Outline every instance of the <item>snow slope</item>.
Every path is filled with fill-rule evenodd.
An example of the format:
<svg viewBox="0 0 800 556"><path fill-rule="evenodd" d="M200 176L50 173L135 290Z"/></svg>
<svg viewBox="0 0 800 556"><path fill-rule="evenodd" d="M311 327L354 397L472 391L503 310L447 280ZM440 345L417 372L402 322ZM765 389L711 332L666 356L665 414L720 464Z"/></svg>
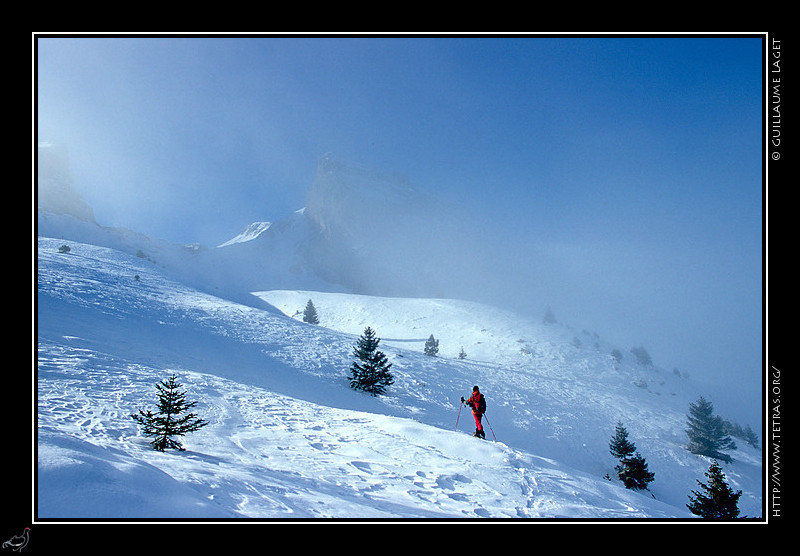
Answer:
<svg viewBox="0 0 800 556"><path fill-rule="evenodd" d="M592 334L528 321L484 306L452 300L382 298L311 291L262 291L235 299L191 286L149 259L96 245L39 237L37 259L37 518L46 520L147 518L296 519L632 518L693 519L684 505L710 462L685 451L685 413L700 392L692 382L659 369L637 369L628 356L619 367L609 355L611 347ZM208 426L184 438L186 452L154 452L128 415L155 406L155 383L175 372ZM375 328L392 363L396 382L384 397L372 397L349 389L346 377L355 340L367 325ZM617 421L622 421L656 477L650 492L632 492L603 477L614 472L608 444ZM761 516L761 452L739 442L732 464L723 466L732 487L745 491L739 504L743 514ZM489 400L487 442L471 438L472 419L457 401L478 383ZM313 327L293 318L310 297L316 305L322 324ZM431 333L440 340L440 357L423 356L421 346ZM66 254L57 251L65 242L72 249ZM468 359L455 359L462 345Z"/></svg>
<svg viewBox="0 0 800 556"><path fill-rule="evenodd" d="M271 222L256 222L249 225L235 237L219 245L218 247L224 247L238 243L241 243L251 241L255 239L259 236L271 226Z"/></svg>

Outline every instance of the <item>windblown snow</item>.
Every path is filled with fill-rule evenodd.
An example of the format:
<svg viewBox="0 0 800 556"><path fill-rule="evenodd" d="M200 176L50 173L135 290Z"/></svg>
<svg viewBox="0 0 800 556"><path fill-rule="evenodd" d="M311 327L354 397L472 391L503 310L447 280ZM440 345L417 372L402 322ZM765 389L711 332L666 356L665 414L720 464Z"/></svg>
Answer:
<svg viewBox="0 0 800 556"><path fill-rule="evenodd" d="M685 504L709 465L709 459L687 452L685 431L688 406L701 394L714 399L700 384L657 367L639 368L629 353L618 365L610 354L615 347L589 331L576 331L563 324L549 325L475 303L444 299L391 298L305 290L267 290L233 298L222 289L184 280L166 260L166 252L151 256L53 236L37 238L37 453L36 512L39 519L213 518L222 520L257 519L587 519L628 518L693 519ZM183 438L185 451L154 452L129 415L156 406L155 384L174 372L208 426ZM395 381L385 396L374 397L350 389L347 374L356 337L371 325L393 365ZM757 518L762 512L762 452L738 440L732 463L722 466L731 487L742 491L741 514ZM656 476L648 491L628 491L615 477L608 443L620 421ZM472 438L473 418L458 402L476 383L487 396L487 440ZM320 325L302 323L302 309L310 298L319 312ZM438 357L424 356L422 346L431 334L441 341Z"/></svg>

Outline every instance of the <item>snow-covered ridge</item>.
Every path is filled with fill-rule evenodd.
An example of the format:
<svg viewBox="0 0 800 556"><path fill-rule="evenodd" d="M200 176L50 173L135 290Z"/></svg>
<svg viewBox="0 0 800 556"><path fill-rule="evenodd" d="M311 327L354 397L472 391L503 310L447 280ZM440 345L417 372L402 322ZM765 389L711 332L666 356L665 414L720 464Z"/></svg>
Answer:
<svg viewBox="0 0 800 556"><path fill-rule="evenodd" d="M237 243L241 243L254 240L271 226L271 222L255 222L250 224L241 232L229 240L217 246L220 247L225 247Z"/></svg>
<svg viewBox="0 0 800 556"><path fill-rule="evenodd" d="M685 412L699 392L691 382L660 369L639 369L627 358L618 366L609 355L612 346L590 333L533 322L480 305L451 300L385 298L300 290L260 291L248 302L235 302L193 288L148 259L107 248L40 237L37 260L38 403L39 407L38 515L43 518L94 517L329 518L692 518L684 504L709 462L685 451ZM128 414L154 403L154 384L174 370L211 425L186 438L186 453L152 452ZM352 391L345 380L355 337L367 325L375 328L393 362L396 381L386 397L375 398ZM614 468L607 446L617 420L623 421L657 477L648 494L629 491L603 476ZM745 490L740 505L745 515L761 515L761 454L740 442L726 473L735 488ZM469 437L471 417L456 402L476 382L489 397L488 419L497 444ZM319 311L321 326L311 326L291 317L311 298ZM442 341L440 357L425 357L420 346L431 333ZM462 343L468 359L454 357ZM65 242L71 249L67 255L58 251ZM287 315L269 309L264 300Z"/></svg>

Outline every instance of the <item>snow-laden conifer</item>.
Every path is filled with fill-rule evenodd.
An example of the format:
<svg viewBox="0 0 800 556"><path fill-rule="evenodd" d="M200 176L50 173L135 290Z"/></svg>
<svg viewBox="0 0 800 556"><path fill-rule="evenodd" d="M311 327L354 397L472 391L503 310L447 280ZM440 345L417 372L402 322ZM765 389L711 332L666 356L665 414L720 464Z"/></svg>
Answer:
<svg viewBox="0 0 800 556"><path fill-rule="evenodd" d="M317 311L311 299L309 299L304 310L303 317L303 321L310 324L319 324L319 320Z"/></svg>
<svg viewBox="0 0 800 556"><path fill-rule="evenodd" d="M388 362L388 357L381 351L377 349L380 341L371 327L367 327L363 335L359 337L355 345L353 354L356 359L350 367L350 384L352 388L364 391L374 395L379 395L384 393L387 386L393 385L393 376L389 370L393 364Z"/></svg>
<svg viewBox="0 0 800 556"><path fill-rule="evenodd" d="M692 490L693 496L689 496L690 502L687 506L691 512L704 518L733 519L739 517L738 501L742 493L741 489L735 493L728 484L718 463L714 459L705 475L708 479L708 483L697 482L703 492Z"/></svg>
<svg viewBox="0 0 800 556"><path fill-rule="evenodd" d="M153 437L151 444L155 450L164 452L168 447L183 451L184 449L180 442L172 437L178 437L197 430L209 423L201 419L194 413L183 414L195 406L198 402L187 402L185 398L185 392L181 391L182 385L177 382L177 378L175 374L155 385L158 392L158 413L154 414L151 410L144 411L140 409L138 413L130 416L141 425L142 434Z"/></svg>
<svg viewBox="0 0 800 556"><path fill-rule="evenodd" d="M703 455L726 462L731 462L732 458L721 450L737 448L735 442L725 433L723 420L714 414L713 404L701 396L695 403L690 404L688 419L688 427L686 431L689 438L688 448L693 454Z"/></svg>

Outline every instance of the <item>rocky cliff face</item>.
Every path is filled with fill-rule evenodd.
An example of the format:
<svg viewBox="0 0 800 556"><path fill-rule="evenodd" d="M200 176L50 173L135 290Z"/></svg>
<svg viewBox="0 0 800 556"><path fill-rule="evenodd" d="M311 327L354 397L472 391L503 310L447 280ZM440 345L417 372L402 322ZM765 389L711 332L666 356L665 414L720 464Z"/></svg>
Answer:
<svg viewBox="0 0 800 556"><path fill-rule="evenodd" d="M92 209L83 200L74 189L67 150L63 147L47 143L40 143L37 149L37 206L38 210L60 215L70 215L86 222L95 223Z"/></svg>
<svg viewBox="0 0 800 556"><path fill-rule="evenodd" d="M346 243L360 251L385 240L394 233L403 232L419 213L423 203L421 197L411 186L406 178L398 174L384 173L338 159L328 153L320 159L315 180L308 194L305 214L326 238L334 238Z"/></svg>
<svg viewBox="0 0 800 556"><path fill-rule="evenodd" d="M330 280L351 286L356 293L391 295L412 295L420 292L420 288L428 285L426 280L438 255L433 253L442 222L448 218L429 197L414 188L406 177L395 173L381 172L326 155L319 160L317 175L307 197L305 215L310 226L318 234L314 241L306 245L306 258L316 272Z"/></svg>
<svg viewBox="0 0 800 556"><path fill-rule="evenodd" d="M471 226L455 216L450 210L414 188L408 179L398 174L376 171L326 154L319 160L317 174L308 194L305 208L272 223L258 222L250 225L238 236L212 249L195 249L190 252L183 245L171 249L115 229L101 228L94 220L92 210L73 189L66 149L47 144L39 146L38 185L39 230L52 231L47 215L56 214L63 228L62 215L75 218L81 226L70 225L70 229L82 231L74 238L91 237L96 244L123 246L132 253L142 250L159 263L187 275L202 275L205 281L230 290L253 291L272 289L322 289L371 295L444 297L459 294L459 284L475 275L474 269L465 267L476 260L474 245L465 229ZM106 237L107 243L97 239L98 234Z"/></svg>

